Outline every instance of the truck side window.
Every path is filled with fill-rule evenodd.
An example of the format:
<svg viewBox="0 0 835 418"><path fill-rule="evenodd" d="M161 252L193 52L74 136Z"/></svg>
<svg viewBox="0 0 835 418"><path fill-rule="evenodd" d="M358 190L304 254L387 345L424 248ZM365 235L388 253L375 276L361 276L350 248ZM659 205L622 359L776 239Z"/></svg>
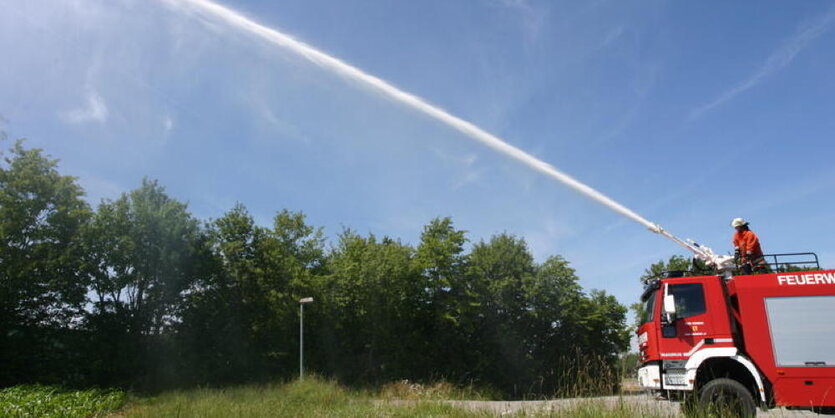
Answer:
<svg viewBox="0 0 835 418"><path fill-rule="evenodd" d="M680 318L684 318L705 313L706 309L703 287L701 283L687 283L685 284L674 284L669 286L669 293L674 295L676 306L676 316Z"/></svg>
<svg viewBox="0 0 835 418"><path fill-rule="evenodd" d="M643 307L641 314L642 314L641 319L641 324L653 321L653 319L655 304L657 290L653 291L647 299Z"/></svg>

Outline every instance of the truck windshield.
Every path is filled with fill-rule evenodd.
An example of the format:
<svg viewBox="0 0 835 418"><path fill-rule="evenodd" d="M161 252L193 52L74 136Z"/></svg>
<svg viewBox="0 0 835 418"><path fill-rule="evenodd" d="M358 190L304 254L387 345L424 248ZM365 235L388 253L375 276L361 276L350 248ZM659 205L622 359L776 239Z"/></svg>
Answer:
<svg viewBox="0 0 835 418"><path fill-rule="evenodd" d="M669 293L675 296L676 313L679 318L684 318L705 313L706 309L702 283L688 283L682 284L669 285Z"/></svg>
<svg viewBox="0 0 835 418"><path fill-rule="evenodd" d="M651 322L653 318L654 308L657 290L651 293L644 303L641 314L641 324Z"/></svg>

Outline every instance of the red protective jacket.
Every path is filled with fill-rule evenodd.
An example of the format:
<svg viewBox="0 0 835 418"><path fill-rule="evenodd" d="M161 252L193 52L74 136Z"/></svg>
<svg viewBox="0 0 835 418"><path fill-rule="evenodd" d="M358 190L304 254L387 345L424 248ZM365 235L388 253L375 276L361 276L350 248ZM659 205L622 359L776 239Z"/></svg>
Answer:
<svg viewBox="0 0 835 418"><path fill-rule="evenodd" d="M752 262L755 264L764 263L763 254L758 237L753 231L745 230L744 231L736 232L733 237L733 243L736 249L738 249L744 261Z"/></svg>

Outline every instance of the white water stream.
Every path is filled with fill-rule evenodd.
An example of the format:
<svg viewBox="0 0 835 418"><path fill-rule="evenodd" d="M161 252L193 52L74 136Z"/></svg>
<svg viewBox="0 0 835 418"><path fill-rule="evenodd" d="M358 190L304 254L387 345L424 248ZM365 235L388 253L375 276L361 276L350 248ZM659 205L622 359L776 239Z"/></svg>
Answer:
<svg viewBox="0 0 835 418"><path fill-rule="evenodd" d="M463 133L467 136L545 175L561 182L578 192L657 233L662 235L693 252L700 253L697 249L631 210L585 184L475 125L396 87L345 62L329 55L276 30L262 25L229 8L208 0L160 0L182 10L197 14L204 18L224 22L232 27L259 37L277 46L293 52L317 65L337 73L367 88L380 93L427 115Z"/></svg>

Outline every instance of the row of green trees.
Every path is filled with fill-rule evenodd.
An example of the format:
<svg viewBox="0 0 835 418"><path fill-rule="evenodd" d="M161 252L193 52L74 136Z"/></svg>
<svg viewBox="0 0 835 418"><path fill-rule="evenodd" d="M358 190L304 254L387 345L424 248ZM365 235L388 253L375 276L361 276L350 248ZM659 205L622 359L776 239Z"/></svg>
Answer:
<svg viewBox="0 0 835 418"><path fill-rule="evenodd" d="M145 180L139 188L91 209L75 179L58 173L57 162L19 142L5 152L0 170L0 366L0 386L33 381L157 388L171 385L223 384L290 377L298 371L298 298L312 296L316 301L305 310L307 368L349 383L378 383L398 379L425 381L440 379L494 387L511 396L559 391L576 384L580 375L601 375L616 368L616 357L628 344L624 307L603 291L584 292L568 262L557 255L537 264L523 239L505 233L469 246L466 234L445 217L428 222L416 247L394 239L344 230L329 247L320 228L309 225L301 212L278 211L271 226L259 226L243 205L238 205L216 220L200 221L156 182Z"/></svg>

